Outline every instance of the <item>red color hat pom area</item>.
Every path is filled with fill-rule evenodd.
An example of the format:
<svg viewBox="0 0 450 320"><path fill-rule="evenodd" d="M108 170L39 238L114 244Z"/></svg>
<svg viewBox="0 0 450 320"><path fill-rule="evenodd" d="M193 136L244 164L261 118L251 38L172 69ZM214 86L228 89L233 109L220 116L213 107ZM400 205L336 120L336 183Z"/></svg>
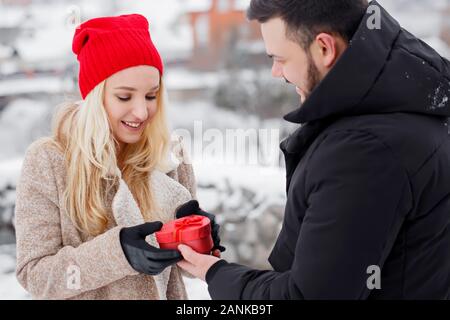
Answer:
<svg viewBox="0 0 450 320"><path fill-rule="evenodd" d="M102 17L89 20L83 23L76 29L72 45L72 50L75 53L80 64L79 79L79 85L81 94L84 99L92 89L100 83L115 73L127 68L135 66L144 65L152 66L159 70L161 77L163 73L163 64L160 56L151 39L149 31L149 24L147 20L143 15L136 14L113 17Z"/></svg>

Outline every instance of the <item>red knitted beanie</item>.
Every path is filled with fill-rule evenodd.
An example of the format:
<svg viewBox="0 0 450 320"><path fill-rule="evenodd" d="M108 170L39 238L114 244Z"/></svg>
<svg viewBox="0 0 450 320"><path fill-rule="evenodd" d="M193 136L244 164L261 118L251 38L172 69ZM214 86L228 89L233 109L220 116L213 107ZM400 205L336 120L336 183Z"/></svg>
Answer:
<svg viewBox="0 0 450 320"><path fill-rule="evenodd" d="M144 65L152 66L159 70L161 77L163 73L163 64L161 58L150 37L148 20L143 16L138 14L133 14L114 17L102 17L89 20L83 23L77 28L73 39L72 50L75 53L80 64L79 75L79 85L81 94L84 99L95 86L115 73L124 69L135 66Z"/></svg>

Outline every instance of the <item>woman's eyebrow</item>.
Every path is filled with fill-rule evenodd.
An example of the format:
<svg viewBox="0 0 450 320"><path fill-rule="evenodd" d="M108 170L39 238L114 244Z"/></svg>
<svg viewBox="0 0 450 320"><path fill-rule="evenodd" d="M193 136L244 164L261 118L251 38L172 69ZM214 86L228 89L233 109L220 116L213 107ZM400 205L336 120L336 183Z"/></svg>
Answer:
<svg viewBox="0 0 450 320"><path fill-rule="evenodd" d="M131 91L137 91L137 89L135 88L123 86L119 87L114 88L116 89L119 89Z"/></svg>
<svg viewBox="0 0 450 320"><path fill-rule="evenodd" d="M117 87L114 89L118 89L132 91L137 91L137 89L132 87L122 86L121 87ZM154 91L160 88L159 84L155 86L148 91Z"/></svg>

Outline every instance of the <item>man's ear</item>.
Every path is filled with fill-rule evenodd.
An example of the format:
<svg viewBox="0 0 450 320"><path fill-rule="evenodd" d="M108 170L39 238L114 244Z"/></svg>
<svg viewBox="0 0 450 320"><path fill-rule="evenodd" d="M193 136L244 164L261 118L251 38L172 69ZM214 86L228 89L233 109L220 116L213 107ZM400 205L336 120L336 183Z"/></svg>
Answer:
<svg viewBox="0 0 450 320"><path fill-rule="evenodd" d="M313 55L316 59L316 63L320 61L320 67L326 70L331 69L335 63L342 52L343 51L341 47L342 45L338 37L332 35L327 33L321 33L316 36L315 40L315 44L312 49L313 50Z"/></svg>

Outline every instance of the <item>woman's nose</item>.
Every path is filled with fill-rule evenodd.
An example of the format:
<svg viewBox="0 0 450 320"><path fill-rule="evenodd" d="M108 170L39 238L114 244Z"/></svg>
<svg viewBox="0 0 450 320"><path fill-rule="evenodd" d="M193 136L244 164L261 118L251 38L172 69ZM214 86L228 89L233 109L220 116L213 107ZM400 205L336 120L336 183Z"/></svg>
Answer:
<svg viewBox="0 0 450 320"><path fill-rule="evenodd" d="M133 108L133 114L139 121L143 121L147 120L148 116L148 114L147 103L145 99L143 100L145 101L137 103Z"/></svg>

